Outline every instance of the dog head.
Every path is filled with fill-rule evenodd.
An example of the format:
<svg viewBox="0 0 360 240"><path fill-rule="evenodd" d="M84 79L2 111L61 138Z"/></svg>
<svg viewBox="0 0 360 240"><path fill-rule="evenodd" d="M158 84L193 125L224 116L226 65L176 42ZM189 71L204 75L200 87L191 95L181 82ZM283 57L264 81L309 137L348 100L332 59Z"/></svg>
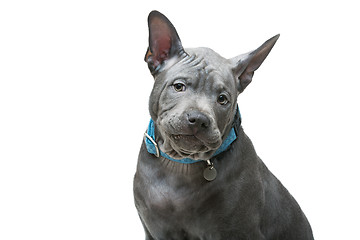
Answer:
<svg viewBox="0 0 360 240"><path fill-rule="evenodd" d="M156 126L156 140L161 150L174 159L189 158L196 160L205 160L210 158L226 137L231 128L236 109L238 95L245 89L252 80L253 75L265 59L280 36L275 36L255 50L231 59L225 59L209 48L184 49L175 28L165 16L157 11L152 11L149 15L148 21L149 27L149 46L145 58L149 68L155 80L149 103L150 114Z"/></svg>

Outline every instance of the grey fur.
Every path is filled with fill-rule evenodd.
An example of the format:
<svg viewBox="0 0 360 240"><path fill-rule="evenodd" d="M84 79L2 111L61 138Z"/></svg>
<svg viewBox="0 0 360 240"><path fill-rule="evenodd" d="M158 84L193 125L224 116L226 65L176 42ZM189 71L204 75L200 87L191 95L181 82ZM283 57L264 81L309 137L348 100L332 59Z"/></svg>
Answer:
<svg viewBox="0 0 360 240"><path fill-rule="evenodd" d="M141 146L134 182L135 203L148 240L236 240L240 239L263 240L308 240L313 239L311 227L296 201L274 175L270 172L256 153L250 140L240 126L237 140L233 142L229 149L215 157L211 157L230 131L237 105L237 97L251 81L255 70L260 66L274 45L279 36L271 38L256 50L232 59L225 59L209 48L184 49L174 27L166 17L159 12L153 11L149 16L149 27L150 35L148 52L145 58L153 75L155 80L149 103L150 115L155 123L156 141L163 152L176 159L188 157L197 160L211 160L218 171L218 177L210 183L201 176L207 163L181 164L148 153L144 144Z"/></svg>

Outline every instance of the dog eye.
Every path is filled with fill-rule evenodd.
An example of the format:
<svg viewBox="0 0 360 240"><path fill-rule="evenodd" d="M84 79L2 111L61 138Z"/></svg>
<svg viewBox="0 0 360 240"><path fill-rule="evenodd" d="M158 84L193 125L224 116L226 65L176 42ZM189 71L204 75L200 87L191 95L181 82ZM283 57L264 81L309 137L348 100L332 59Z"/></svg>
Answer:
<svg viewBox="0 0 360 240"><path fill-rule="evenodd" d="M180 92L185 91L186 88L184 84L182 83L175 83L173 86L175 90L175 91Z"/></svg>
<svg viewBox="0 0 360 240"><path fill-rule="evenodd" d="M228 101L227 97L223 94L222 94L218 96L217 102L222 105L224 105L228 103Z"/></svg>

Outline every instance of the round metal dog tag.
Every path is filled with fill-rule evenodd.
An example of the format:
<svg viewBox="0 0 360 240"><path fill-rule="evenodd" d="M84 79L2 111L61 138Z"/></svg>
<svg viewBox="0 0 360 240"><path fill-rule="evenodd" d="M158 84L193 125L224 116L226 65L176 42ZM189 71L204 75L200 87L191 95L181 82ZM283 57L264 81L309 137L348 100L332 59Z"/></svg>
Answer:
<svg viewBox="0 0 360 240"><path fill-rule="evenodd" d="M209 166L205 168L203 172L203 174L204 178L208 181L212 181L216 178L217 174L217 173L216 169L212 166Z"/></svg>

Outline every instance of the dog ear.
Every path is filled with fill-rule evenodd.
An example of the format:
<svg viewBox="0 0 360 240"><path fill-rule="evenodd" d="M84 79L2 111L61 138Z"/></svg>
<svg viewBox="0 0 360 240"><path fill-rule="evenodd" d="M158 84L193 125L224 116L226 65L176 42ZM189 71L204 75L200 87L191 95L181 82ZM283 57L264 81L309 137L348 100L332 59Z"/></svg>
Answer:
<svg viewBox="0 0 360 240"><path fill-rule="evenodd" d="M183 53L184 51L179 37L174 26L172 24L164 15L157 11L152 11L149 15L148 19L149 35L149 46L147 52L145 56L145 60L148 64L148 66L152 74L154 75L160 71L166 60L168 60L176 55Z"/></svg>
<svg viewBox="0 0 360 240"><path fill-rule="evenodd" d="M268 40L255 50L249 53L241 55L232 59L234 63L235 67L233 69L234 74L239 81L237 83L238 92L240 93L244 91L244 90L250 83L254 74L255 70L257 70L268 55L278 39L280 35L280 33Z"/></svg>

